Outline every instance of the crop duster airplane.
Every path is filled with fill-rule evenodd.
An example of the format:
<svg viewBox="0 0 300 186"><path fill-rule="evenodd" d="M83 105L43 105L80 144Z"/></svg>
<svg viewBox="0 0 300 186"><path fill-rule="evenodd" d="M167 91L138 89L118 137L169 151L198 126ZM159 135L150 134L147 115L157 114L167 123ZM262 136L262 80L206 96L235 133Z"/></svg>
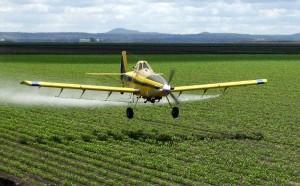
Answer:
<svg viewBox="0 0 300 186"><path fill-rule="evenodd" d="M114 92L124 93L128 93L132 94L130 103L135 103L134 108L141 97L143 98L145 103L149 102L153 103L158 102L165 96L169 104L172 109L171 113L174 119L179 116L179 110L178 106L179 102L178 98L183 92L187 91L202 90L205 92L210 89L223 88L225 92L226 88L234 87L250 85L258 85L267 83L267 79L262 79L242 81L220 83L208 84L197 85L179 86L171 86L170 83L172 80L174 75L174 71L171 72L167 80L160 74L154 72L147 61L138 61L134 67L133 71L129 71L128 67L126 51L123 50L121 60L120 73L86 73L92 75L115 75L120 76L123 87L104 86L90 85L74 84L60 83L51 82L29 81L22 81L21 84L38 87L59 88L61 89L60 94L62 93L63 89L79 89L83 91L80 97L84 94L86 90L101 91L105 91L109 92L108 97ZM133 118L134 114L133 108L129 106L126 111L127 118ZM169 96L174 100L174 103L170 101ZM178 93L178 96L177 96L173 93ZM134 100L134 96L138 97Z"/></svg>

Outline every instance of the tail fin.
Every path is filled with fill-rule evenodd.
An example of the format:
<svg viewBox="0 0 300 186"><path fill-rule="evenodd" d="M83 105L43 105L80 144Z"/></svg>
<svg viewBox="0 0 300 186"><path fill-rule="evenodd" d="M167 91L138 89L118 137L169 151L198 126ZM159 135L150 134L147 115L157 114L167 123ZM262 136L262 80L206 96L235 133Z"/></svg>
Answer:
<svg viewBox="0 0 300 186"><path fill-rule="evenodd" d="M126 51L122 51L121 64L121 65L120 69L121 73L126 73L128 70L127 56Z"/></svg>

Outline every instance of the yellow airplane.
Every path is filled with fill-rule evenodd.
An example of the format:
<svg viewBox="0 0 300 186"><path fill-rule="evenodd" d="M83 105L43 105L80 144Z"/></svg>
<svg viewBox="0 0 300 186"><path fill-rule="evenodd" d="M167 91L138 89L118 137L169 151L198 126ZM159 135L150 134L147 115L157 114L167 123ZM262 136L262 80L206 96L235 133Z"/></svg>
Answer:
<svg viewBox="0 0 300 186"><path fill-rule="evenodd" d="M71 84L63 83L46 82L32 81L22 81L21 84L38 87L59 88L61 89L59 95L62 93L63 89L79 89L83 91L80 97L80 99L86 90L101 91L105 91L109 92L108 97L114 92L124 93L128 93L132 94L130 102L135 103L134 108L141 97L143 98L145 103L149 101L149 102L153 103L158 102L163 98L161 97L166 97L167 100L172 109L171 113L174 119L179 116L179 110L178 106L179 102L178 98L184 91L203 90L205 94L209 89L224 88L224 92L227 88L234 87L250 85L258 85L267 83L267 79L262 79L241 81L220 83L208 84L197 85L181 86L177 86L173 87L170 84L174 75L174 71L171 72L167 81L161 74L154 72L147 61L138 61L134 67L133 71L129 71L128 67L126 51L122 51L120 73L86 73L92 75L115 75L120 76L123 87L100 86L92 85ZM133 108L129 106L126 110L126 114L129 119L133 118L134 114ZM174 104L172 104L168 96L170 96L174 100ZM175 92L179 92L178 96L173 95ZM136 96L137 100L134 100L134 96Z"/></svg>

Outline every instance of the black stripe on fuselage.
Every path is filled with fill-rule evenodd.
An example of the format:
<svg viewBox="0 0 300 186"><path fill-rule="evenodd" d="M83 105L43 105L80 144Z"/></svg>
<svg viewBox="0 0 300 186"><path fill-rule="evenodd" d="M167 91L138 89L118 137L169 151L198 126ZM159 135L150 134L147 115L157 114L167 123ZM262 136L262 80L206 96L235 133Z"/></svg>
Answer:
<svg viewBox="0 0 300 186"><path fill-rule="evenodd" d="M151 87L152 88L159 89L159 87L153 86L153 85L141 82L136 79L132 77L127 75L123 75L122 79L123 77L122 81L131 82L144 86ZM158 83L160 83L159 81Z"/></svg>
<svg viewBox="0 0 300 186"><path fill-rule="evenodd" d="M167 82L162 76L157 74L152 74L154 75L151 75L145 78L156 82L163 84L161 85L167 84Z"/></svg>

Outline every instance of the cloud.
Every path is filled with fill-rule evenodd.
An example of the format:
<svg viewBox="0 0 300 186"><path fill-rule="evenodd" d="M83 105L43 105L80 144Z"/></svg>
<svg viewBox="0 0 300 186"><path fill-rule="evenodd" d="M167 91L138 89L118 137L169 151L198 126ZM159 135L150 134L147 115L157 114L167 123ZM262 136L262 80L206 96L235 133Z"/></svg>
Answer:
<svg viewBox="0 0 300 186"><path fill-rule="evenodd" d="M288 1L284 0L217 0L213 1L207 0L188 0L184 1L176 0L146 0L142 1L126 0L115 0L111 1L97 0L76 0L78 1L66 0L0 0L0 31L46 32L64 31L83 32L104 32L117 27L121 27L143 31L171 33L189 33L212 32L228 32L241 33L264 34L283 34L300 32L300 0L292 0Z"/></svg>

